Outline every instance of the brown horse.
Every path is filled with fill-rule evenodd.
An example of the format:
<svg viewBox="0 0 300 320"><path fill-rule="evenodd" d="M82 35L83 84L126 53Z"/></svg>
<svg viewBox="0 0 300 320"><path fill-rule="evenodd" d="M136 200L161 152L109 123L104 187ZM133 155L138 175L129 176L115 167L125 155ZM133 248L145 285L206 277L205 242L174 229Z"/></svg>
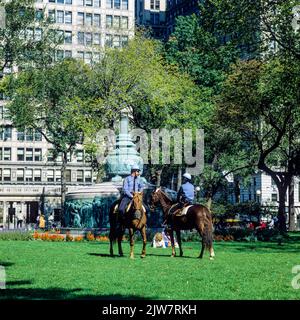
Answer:
<svg viewBox="0 0 300 320"><path fill-rule="evenodd" d="M124 216L120 216L118 208L120 200L117 201L111 206L109 215L110 227L110 231L109 235L110 241L110 255L113 256L113 244L117 238L118 242L119 255L123 257L122 244L121 246L122 239L127 227L129 229L130 245L130 258L134 259L134 234L136 230L140 231L143 241L143 246L141 256L143 259L146 255L146 224L147 220L146 213L142 205L142 193L137 192L133 194L133 200L130 204L130 208L125 212Z"/></svg>
<svg viewBox="0 0 300 320"><path fill-rule="evenodd" d="M181 230L191 230L195 228L198 232L202 239L202 246L199 258L203 257L205 247L209 250L210 254L211 261L215 256L213 246L213 232L212 234L213 227L211 214L208 208L202 205L198 204L192 205L187 211L186 215L168 215L169 211L175 203L159 188L152 192L150 208L154 209L154 205L160 204L162 208L164 213L164 217L171 226L171 230L170 234L172 247L172 254L173 258L176 255L174 241L174 230L177 236L180 252L180 256L184 256L183 255L181 240Z"/></svg>

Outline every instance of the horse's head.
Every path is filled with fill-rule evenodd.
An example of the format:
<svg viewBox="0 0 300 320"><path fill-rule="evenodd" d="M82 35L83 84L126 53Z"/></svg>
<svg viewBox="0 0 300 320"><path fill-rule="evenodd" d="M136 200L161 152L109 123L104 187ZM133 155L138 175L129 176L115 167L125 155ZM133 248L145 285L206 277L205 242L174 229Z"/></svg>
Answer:
<svg viewBox="0 0 300 320"><path fill-rule="evenodd" d="M153 211L157 205L158 205L160 201L161 187L158 188L152 192L150 201L149 206L151 211Z"/></svg>

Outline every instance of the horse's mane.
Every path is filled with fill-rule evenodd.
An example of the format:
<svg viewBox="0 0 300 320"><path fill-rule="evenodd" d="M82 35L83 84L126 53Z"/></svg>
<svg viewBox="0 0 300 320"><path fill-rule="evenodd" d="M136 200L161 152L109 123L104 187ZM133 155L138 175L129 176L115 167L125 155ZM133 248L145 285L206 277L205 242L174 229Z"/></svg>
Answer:
<svg viewBox="0 0 300 320"><path fill-rule="evenodd" d="M166 198L172 203L174 202L169 196L166 192L161 189L160 190L161 192L165 197Z"/></svg>

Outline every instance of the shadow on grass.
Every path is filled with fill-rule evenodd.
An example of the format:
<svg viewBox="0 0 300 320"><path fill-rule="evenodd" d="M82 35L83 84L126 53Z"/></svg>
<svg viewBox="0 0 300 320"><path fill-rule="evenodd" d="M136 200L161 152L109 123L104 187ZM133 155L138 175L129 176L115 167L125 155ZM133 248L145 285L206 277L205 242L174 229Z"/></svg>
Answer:
<svg viewBox="0 0 300 320"><path fill-rule="evenodd" d="M224 242L218 242L218 246L227 248L229 250L236 251L240 251L260 253L280 252L287 253L299 253L299 248L294 245L290 243L284 243L281 245L276 244L278 243L270 243L259 242L255 243L241 242L232 242L228 243Z"/></svg>
<svg viewBox="0 0 300 320"><path fill-rule="evenodd" d="M0 266L7 267L9 267L15 264L15 263L10 262L6 262L0 261Z"/></svg>
<svg viewBox="0 0 300 320"><path fill-rule="evenodd" d="M6 286L14 286L27 285L31 285L33 282L30 280L19 280L15 281L6 281Z"/></svg>
<svg viewBox="0 0 300 320"><path fill-rule="evenodd" d="M132 295L121 295L117 294L113 295L78 295L83 290L79 288L74 289L52 288L47 288L43 289L39 288L9 288L4 290L0 290L0 300L62 300L145 300L150 299L144 297Z"/></svg>

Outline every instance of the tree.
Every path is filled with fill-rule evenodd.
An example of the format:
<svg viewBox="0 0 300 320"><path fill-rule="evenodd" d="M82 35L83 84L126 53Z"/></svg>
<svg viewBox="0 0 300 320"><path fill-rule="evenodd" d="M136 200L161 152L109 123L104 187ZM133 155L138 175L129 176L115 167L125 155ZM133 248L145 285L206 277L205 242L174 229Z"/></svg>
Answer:
<svg viewBox="0 0 300 320"><path fill-rule="evenodd" d="M299 63L294 59L282 59L274 58L269 61L255 61L241 62L234 66L232 71L225 83L218 106L219 120L225 126L229 126L242 135L250 152L256 156L257 167L271 176L278 187L279 193L279 206L278 213L281 233L286 231L285 197L293 176L297 174L297 159L299 159L300 141L300 111L299 107L300 101L299 87L300 83Z"/></svg>
<svg viewBox="0 0 300 320"><path fill-rule="evenodd" d="M48 64L52 62L54 57L53 52L55 48L60 42L60 40L50 28L51 23L44 16L43 12L37 14L34 6L35 0L10 0L8 1L0 0L0 17L1 21L0 28L0 73L2 74L5 69L16 65L23 68L27 65L34 65L35 67Z"/></svg>
<svg viewBox="0 0 300 320"><path fill-rule="evenodd" d="M77 145L83 141L85 127L89 126L91 121L94 125L95 122L91 115L92 108L97 108L97 111L102 114L102 118L98 117L97 122L97 127L104 125L108 113L98 97L92 94L90 90L91 76L91 68L82 62L69 59L49 67L41 69L31 69L26 71L20 72L16 75L7 76L2 82L7 94L11 99L8 104L9 113L14 126L21 129L28 128L34 129L42 134L48 143L52 143L55 158L58 154L62 154L61 173L61 202L63 211L66 191L66 181L65 176L69 153L73 153Z"/></svg>

